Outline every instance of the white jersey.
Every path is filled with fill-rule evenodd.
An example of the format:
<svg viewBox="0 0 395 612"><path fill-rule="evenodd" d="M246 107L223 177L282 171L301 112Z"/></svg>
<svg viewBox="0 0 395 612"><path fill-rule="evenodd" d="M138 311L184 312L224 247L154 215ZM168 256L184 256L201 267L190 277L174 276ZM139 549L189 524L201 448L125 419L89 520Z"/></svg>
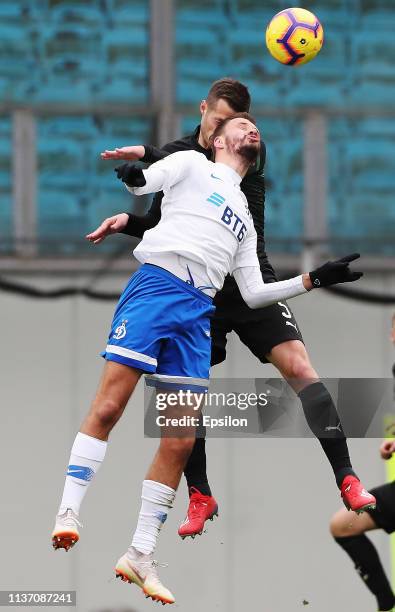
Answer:
<svg viewBox="0 0 395 612"><path fill-rule="evenodd" d="M216 292L221 289L227 274L233 274L245 302L252 308L258 308L305 293L302 275L285 281L265 284L262 279L257 253L257 236L245 196L240 189L241 177L227 164L210 162L204 155L195 151L180 151L166 157L143 171L146 182L144 187L126 187L130 192L139 195L163 190L164 194L161 205L161 219L157 226L145 232L142 240L134 251L135 257L142 263L148 262L160 265L188 282L185 277L186 269L190 275L189 265L184 264L186 260L197 267L193 271L204 284L199 289Z"/></svg>
<svg viewBox="0 0 395 612"><path fill-rule="evenodd" d="M217 291L221 289L226 275L243 266L259 266L256 252L257 244L257 236L245 196L240 189L241 177L231 168L224 164L211 162L202 154L195 151L182 151L170 155L143 171L147 184L140 188L127 187L131 192L137 195L163 190L164 196L161 205L161 219L157 226L145 232L142 240L134 251L135 257L142 262L147 262L155 254L177 254L204 265L208 279Z"/></svg>

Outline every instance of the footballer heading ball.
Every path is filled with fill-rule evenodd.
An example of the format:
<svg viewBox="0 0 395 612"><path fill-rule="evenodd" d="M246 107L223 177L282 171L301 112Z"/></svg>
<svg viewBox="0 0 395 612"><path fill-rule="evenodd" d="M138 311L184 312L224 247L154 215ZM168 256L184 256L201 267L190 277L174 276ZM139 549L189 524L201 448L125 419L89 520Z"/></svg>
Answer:
<svg viewBox="0 0 395 612"><path fill-rule="evenodd" d="M312 60L319 52L322 46L324 38L322 25L315 15L306 9L298 8L288 8L276 14L269 23L266 32L266 44L271 55L280 62L286 65L294 66L304 64Z"/></svg>

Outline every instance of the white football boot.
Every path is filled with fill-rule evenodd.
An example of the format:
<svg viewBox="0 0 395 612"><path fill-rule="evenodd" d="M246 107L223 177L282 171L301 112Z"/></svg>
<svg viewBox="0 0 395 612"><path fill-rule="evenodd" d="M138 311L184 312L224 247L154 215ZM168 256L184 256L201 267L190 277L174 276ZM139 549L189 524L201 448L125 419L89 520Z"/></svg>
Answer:
<svg viewBox="0 0 395 612"><path fill-rule="evenodd" d="M52 543L54 550L64 548L67 552L79 539L79 534L78 527L82 527L82 526L73 510L71 508L67 508L65 512L56 516L56 522L55 527L52 533Z"/></svg>
<svg viewBox="0 0 395 612"><path fill-rule="evenodd" d="M141 588L147 598L152 598L152 600L160 602L164 605L174 603L175 599L172 593L161 583L157 573L157 568L159 564L152 558L152 554L147 555L142 553L131 547L130 547L127 553L122 556L118 561L115 567L116 578L120 577L123 581L135 584Z"/></svg>

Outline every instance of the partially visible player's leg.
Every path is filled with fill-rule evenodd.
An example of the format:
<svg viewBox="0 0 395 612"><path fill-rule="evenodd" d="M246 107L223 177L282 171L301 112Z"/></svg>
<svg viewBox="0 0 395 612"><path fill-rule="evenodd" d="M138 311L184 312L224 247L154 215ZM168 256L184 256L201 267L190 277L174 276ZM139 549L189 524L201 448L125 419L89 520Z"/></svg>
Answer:
<svg viewBox="0 0 395 612"><path fill-rule="evenodd" d="M184 470L184 474L186 479L189 493L190 496L192 488L199 490L204 496L211 496L211 489L208 481L207 470L206 443L206 429L203 425L201 416L199 420L199 424L196 431L196 437L194 445Z"/></svg>
<svg viewBox="0 0 395 612"><path fill-rule="evenodd" d="M170 287L173 283L174 297L173 303L167 304L163 316L168 322L168 329L158 359L156 372L147 378L147 384L163 390L167 389L175 391L186 390L194 392L186 402L180 401L177 407L169 402L163 415L165 423L161 428L161 440L159 448L143 482L142 491L142 502L137 525L132 542L127 551L118 561L115 568L116 575L139 586L147 596L164 603L174 603L174 596L159 581L153 556L160 530L173 503L177 487L187 460L195 441L195 429L194 420L199 414L198 408L202 403L202 393L207 390L208 384L210 361L209 317L213 312L212 301L198 290L188 286L173 277L168 287L168 300L171 293ZM173 419L186 417L187 426L178 427L173 425ZM170 425L166 424L168 418Z"/></svg>
<svg viewBox="0 0 395 612"><path fill-rule="evenodd" d="M135 388L143 372L133 367L109 360L105 364L103 374L97 391L89 412L83 422L80 429L81 432L92 437L107 441L111 431L122 415L127 403Z"/></svg>
<svg viewBox="0 0 395 612"><path fill-rule="evenodd" d="M356 475L353 471L345 437L341 430L340 420L336 408L328 391L319 378L318 374L313 367L303 343L297 340L282 343L274 346L266 356L280 372L300 398L306 419L309 426L318 439L333 469L339 489L346 475ZM327 427L332 427L335 437L329 438Z"/></svg>
<svg viewBox="0 0 395 612"><path fill-rule="evenodd" d="M172 506L183 470L194 443L194 431L186 432L186 437L177 438L172 436L168 438L164 430L159 448L147 473L142 485L141 506L136 529L131 543L127 551L118 561L115 568L116 576L127 582L134 583L142 589L146 596L163 603L175 603L174 595L160 582L153 556L160 531Z"/></svg>
<svg viewBox="0 0 395 612"><path fill-rule="evenodd" d="M64 548L68 550L78 539L78 514L80 505L89 485L104 459L109 433L121 416L142 372L154 372L156 368L156 355L160 348L161 328L161 318L158 312L162 306L159 300L153 303L151 308L147 312L147 287L151 288L155 281L147 270L140 269L129 281L122 294L115 311L105 351L102 355L107 359L99 387L89 413L83 423L73 445L64 491L53 534L53 548ZM155 284L159 294L163 286L159 281ZM134 321L138 321L140 325L128 325Z"/></svg>
<svg viewBox="0 0 395 612"><path fill-rule="evenodd" d="M196 440L184 470L189 494L189 503L186 516L178 531L180 537L184 538L202 534L206 521L218 516L218 504L212 495L207 475L206 440L206 432L200 416L199 424L196 431ZM223 362L226 357L227 334L232 330L232 323L218 313L211 320L211 367Z"/></svg>
<svg viewBox="0 0 395 612"><path fill-rule="evenodd" d="M395 483L371 490L373 494L377 497L378 505L377 509L358 515L351 515L343 508L333 515L330 522L330 531L335 540L354 562L356 570L368 588L376 596L378 609L383 612L392 610L395 605L395 596L384 570L376 548L364 533L380 528L390 533L395 529L395 518L393 508L395 500Z"/></svg>
<svg viewBox="0 0 395 612"><path fill-rule="evenodd" d="M80 506L89 486L104 460L109 433L121 416L128 401L141 375L141 371L115 362L108 361L105 365L98 391L92 403L91 408L81 427L73 443L62 497L52 538L54 548L65 548L66 551L79 540L78 528L79 524L78 518Z"/></svg>
<svg viewBox="0 0 395 612"><path fill-rule="evenodd" d="M277 368L299 396L308 425L321 444L323 450L331 465L344 502L347 508L360 512L375 506L375 498L367 492L353 471L346 438L343 432L340 418L335 405L325 385L320 381L317 373L312 366L304 344L298 340L285 342L273 347L267 357Z"/></svg>
<svg viewBox="0 0 395 612"><path fill-rule="evenodd" d="M374 505L375 501L365 490L355 475L351 465L346 439L342 431L340 419L331 397L325 386L319 381L319 377L312 365L304 345L298 326L286 302L273 305L261 310L260 319L237 323L234 327L242 342L264 363L269 361L277 368L299 397L309 426L318 439L333 469L337 483L342 492L343 501L356 512Z"/></svg>
<svg viewBox="0 0 395 612"><path fill-rule="evenodd" d="M128 582L137 584L143 591L145 595L163 603L175 603L174 595L160 582L153 556L160 531L173 504L178 486L187 460L195 442L195 427L193 425L184 427L161 427L162 436L159 447L151 464L142 485L141 505L136 529L131 543L127 551L118 561L115 568L116 576ZM181 407L168 406L163 414L163 418L176 419L185 416L190 419L199 414L193 406Z"/></svg>

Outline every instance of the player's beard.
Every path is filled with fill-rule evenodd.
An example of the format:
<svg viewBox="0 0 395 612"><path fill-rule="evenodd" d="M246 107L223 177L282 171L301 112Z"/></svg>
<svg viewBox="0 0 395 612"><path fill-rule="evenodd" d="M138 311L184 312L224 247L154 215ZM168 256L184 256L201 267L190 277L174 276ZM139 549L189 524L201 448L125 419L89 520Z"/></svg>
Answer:
<svg viewBox="0 0 395 612"><path fill-rule="evenodd" d="M225 140L228 150L237 155L241 157L245 160L251 165L255 162L258 156L260 148L260 142L253 142L251 143L245 142L246 138L244 138L238 142L232 142L227 137Z"/></svg>
<svg viewBox="0 0 395 612"><path fill-rule="evenodd" d="M259 143L249 143L241 146L238 151L238 154L251 164L255 163L258 156L259 150Z"/></svg>

